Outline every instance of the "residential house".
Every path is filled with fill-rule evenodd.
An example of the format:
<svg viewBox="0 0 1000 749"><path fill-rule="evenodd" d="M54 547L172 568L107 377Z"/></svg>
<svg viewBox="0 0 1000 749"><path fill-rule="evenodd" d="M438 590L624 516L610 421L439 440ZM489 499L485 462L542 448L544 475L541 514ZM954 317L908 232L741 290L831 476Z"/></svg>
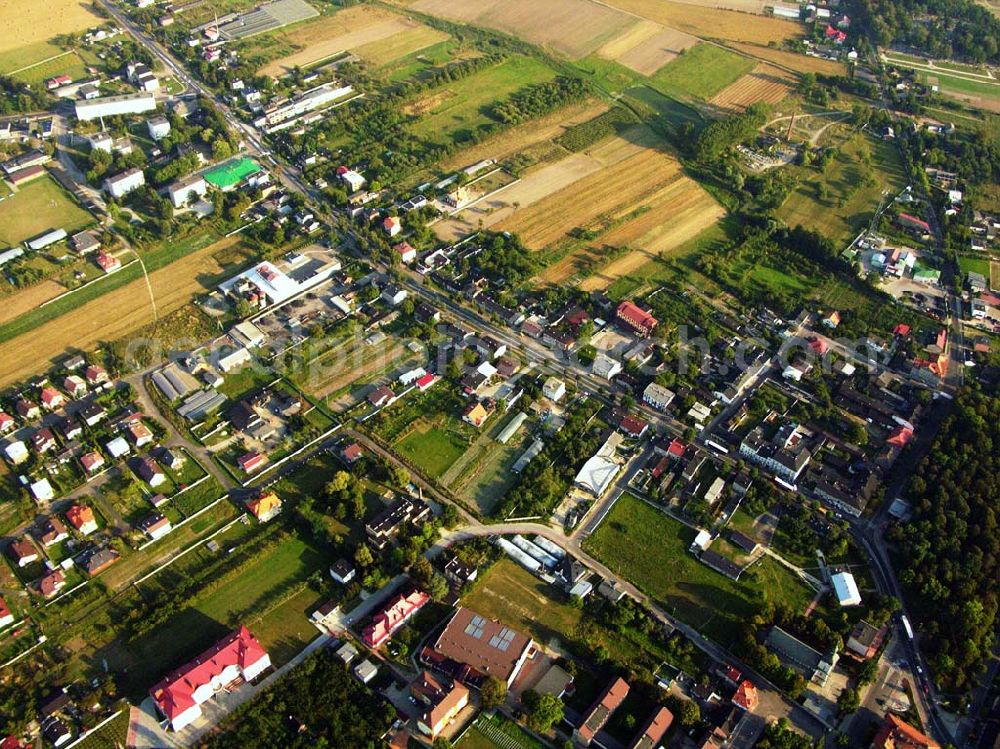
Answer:
<svg viewBox="0 0 1000 749"><path fill-rule="evenodd" d="M335 581L343 585L350 583L356 576L356 567L352 563L345 559L341 558L336 561L330 568L330 575Z"/></svg>
<svg viewBox="0 0 1000 749"><path fill-rule="evenodd" d="M343 447L340 452L340 456L345 463L352 465L360 459L363 455L363 450L359 444L355 442L353 442Z"/></svg>
<svg viewBox="0 0 1000 749"><path fill-rule="evenodd" d="M424 670L410 688L411 694L424 710L417 718L417 726L421 733L433 741L469 703L470 693L467 687L456 681L449 683Z"/></svg>
<svg viewBox="0 0 1000 749"><path fill-rule="evenodd" d="M136 448L140 448L152 442L154 438L152 431L141 422L136 422L128 426L126 430L131 440Z"/></svg>
<svg viewBox="0 0 1000 749"><path fill-rule="evenodd" d="M490 336L482 336L476 342L476 348L479 354L486 360L493 360L504 355L507 349L506 344L498 341Z"/></svg>
<svg viewBox="0 0 1000 749"><path fill-rule="evenodd" d="M478 570L475 566L464 563L456 557L452 557L445 565L443 569L444 576L449 583L457 588L461 588L476 579L478 575Z"/></svg>
<svg viewBox="0 0 1000 749"><path fill-rule="evenodd" d="M748 712L752 712L757 706L759 702L759 696L756 687L748 680L742 680L738 686L732 698L732 703L737 707Z"/></svg>
<svg viewBox="0 0 1000 749"><path fill-rule="evenodd" d="M392 284L389 284L382 289L380 297L383 301L393 307L400 305L408 296L408 291Z"/></svg>
<svg viewBox="0 0 1000 749"><path fill-rule="evenodd" d="M470 403L464 410L462 416L462 420L471 425L477 428L481 427L495 411L495 405L491 400L487 400Z"/></svg>
<svg viewBox="0 0 1000 749"><path fill-rule="evenodd" d="M563 381L555 377L548 377L543 384L542 391L543 396L554 402L558 402L566 393L566 387Z"/></svg>
<svg viewBox="0 0 1000 749"><path fill-rule="evenodd" d="M28 460L30 454L24 442L20 441L14 441L4 445L4 454L6 458L11 464L16 466Z"/></svg>
<svg viewBox="0 0 1000 749"><path fill-rule="evenodd" d="M126 440L121 437L117 437L106 443L105 448L112 458L116 460L131 453L131 448Z"/></svg>
<svg viewBox="0 0 1000 749"><path fill-rule="evenodd" d="M391 506L367 523L365 527L367 538L376 549L380 550L388 546L406 524L421 525L431 514L431 507L420 499L404 496L395 501Z"/></svg>
<svg viewBox="0 0 1000 749"><path fill-rule="evenodd" d="M823 326L829 329L836 329L841 322L841 316L839 312L835 310L830 312L820 319Z"/></svg>
<svg viewBox="0 0 1000 749"><path fill-rule="evenodd" d="M82 535L87 535L97 530L98 527L94 513L91 507L85 505L73 504L66 512L67 521Z"/></svg>
<svg viewBox="0 0 1000 749"><path fill-rule="evenodd" d="M660 411L665 411L669 406L675 397L675 393L671 390L655 382L651 382L643 392L643 401L652 407Z"/></svg>
<svg viewBox="0 0 1000 749"><path fill-rule="evenodd" d="M66 586L65 574L62 569L56 569L48 572L40 578L37 585L39 593L45 598L48 599L53 597Z"/></svg>
<svg viewBox="0 0 1000 749"><path fill-rule="evenodd" d="M580 723L573 732L573 740L583 746L590 746L596 736L604 727L612 715L624 701L630 690L629 684L619 677L612 682L584 715Z"/></svg>
<svg viewBox="0 0 1000 749"><path fill-rule="evenodd" d="M2 597L0 597L0 628L6 627L14 622L15 618L11 611ZM2 749L2 745L0 745L0 749Z"/></svg>
<svg viewBox="0 0 1000 749"><path fill-rule="evenodd" d="M63 388L73 399L78 398L85 394L87 390L86 384L82 378L77 375L73 374L64 378L63 384Z"/></svg>
<svg viewBox="0 0 1000 749"><path fill-rule="evenodd" d="M22 419L29 420L37 418L41 415L41 409L37 404L25 398L19 398L15 405L15 409Z"/></svg>
<svg viewBox="0 0 1000 749"><path fill-rule="evenodd" d="M173 471L177 471L181 469L186 461L186 458L182 452L164 447L160 447L153 451L154 456L159 463L168 469Z"/></svg>
<svg viewBox="0 0 1000 749"><path fill-rule="evenodd" d="M378 666L374 664L371 660L365 659L354 668L353 672L362 684L368 684L378 675Z"/></svg>
<svg viewBox="0 0 1000 749"><path fill-rule="evenodd" d="M58 518L54 516L49 516L42 521L35 535L38 541L46 548L66 540L69 536L66 528Z"/></svg>
<svg viewBox="0 0 1000 749"><path fill-rule="evenodd" d="M381 408L390 405L397 397L393 390L388 387L383 385L375 388L368 394L367 399L370 405L376 408Z"/></svg>
<svg viewBox="0 0 1000 749"><path fill-rule="evenodd" d="M43 406L50 411L55 411L65 405L65 398L61 392L51 386L43 387L40 394L40 399Z"/></svg>
<svg viewBox="0 0 1000 749"><path fill-rule="evenodd" d="M110 197L117 199L121 198L145 185L145 177L143 171L138 168L132 168L113 176L109 177L104 180L104 189Z"/></svg>
<svg viewBox="0 0 1000 749"><path fill-rule="evenodd" d="M489 619L466 607L459 607L432 646L422 651L421 658L425 663L434 661L436 656L451 660L465 667L463 680L479 681L492 676L510 687L521 672L525 664L534 653L534 644L530 637L508 627L501 622Z"/></svg>
<svg viewBox="0 0 1000 749"><path fill-rule="evenodd" d="M202 715L201 705L210 699L222 689L238 681L248 683L254 681L271 666L269 655L244 625L191 662L171 672L150 690L150 695L159 712L167 719L173 731L180 731Z"/></svg>
<svg viewBox="0 0 1000 749"><path fill-rule="evenodd" d="M33 446L36 452L43 454L48 452L55 448L56 444L55 438L51 430L47 427L38 430L32 435L31 440Z"/></svg>
<svg viewBox="0 0 1000 749"><path fill-rule="evenodd" d="M155 462L148 458L140 458L135 465L137 475L151 487L155 488L166 482L167 478L164 472Z"/></svg>
<svg viewBox="0 0 1000 749"><path fill-rule="evenodd" d="M144 518L138 523L137 528L148 536L152 540L157 540L168 534L172 531L172 526L169 519L161 513L154 512Z"/></svg>
<svg viewBox="0 0 1000 749"><path fill-rule="evenodd" d="M622 370L622 365L618 360L609 356L603 352L599 352L595 358L592 365L592 371L595 376L603 378L609 381L619 374Z"/></svg>
<svg viewBox="0 0 1000 749"><path fill-rule="evenodd" d="M90 403L83 408L79 413L85 424L90 427L96 426L107 417L107 412L102 406L96 403Z"/></svg>
<svg viewBox="0 0 1000 749"><path fill-rule="evenodd" d="M85 377L89 385L93 386L110 382L110 378L106 370L99 365L88 365L85 371Z"/></svg>
<svg viewBox="0 0 1000 749"><path fill-rule="evenodd" d="M412 263L416 260L417 252L415 248L411 246L408 242L405 241L393 246L393 250L401 263L406 264Z"/></svg>
<svg viewBox="0 0 1000 749"><path fill-rule="evenodd" d="M644 726L636 735L626 749L657 749L660 745L673 722L673 713L665 707L656 708Z"/></svg>
<svg viewBox="0 0 1000 749"><path fill-rule="evenodd" d="M16 425L15 420L11 416L4 412L0 411L0 435L4 434L14 429Z"/></svg>
<svg viewBox="0 0 1000 749"><path fill-rule="evenodd" d="M261 523L267 522L275 517L281 512L282 506L282 500L272 491L266 490L262 490L255 496L246 501L247 508L257 519Z"/></svg>
<svg viewBox="0 0 1000 749"><path fill-rule="evenodd" d="M250 475L260 470L267 461L266 457L255 451L243 455L238 458L237 462L241 470L246 474Z"/></svg>
<svg viewBox="0 0 1000 749"><path fill-rule="evenodd" d="M39 554L36 548L27 537L23 537L12 542L8 548L9 555L19 568L23 568L39 560Z"/></svg>
<svg viewBox="0 0 1000 749"><path fill-rule="evenodd" d="M846 644L846 651L858 658L864 660L870 659L876 655L882 643L886 631L885 627L877 628L863 620L859 620L852 630Z"/></svg>
<svg viewBox="0 0 1000 749"><path fill-rule="evenodd" d="M372 648L378 648L387 641L430 600L430 596L417 588L404 593L395 595L380 612L375 614L370 624L364 628L362 635L363 643Z"/></svg>
<svg viewBox="0 0 1000 749"><path fill-rule="evenodd" d="M390 237L398 236L402 231L402 225L400 219L392 216L388 216L383 220L381 225L384 232Z"/></svg>
<svg viewBox="0 0 1000 749"><path fill-rule="evenodd" d="M92 577L100 573L119 560L120 556L118 552L112 548L108 547L93 547L86 552L78 557L78 566L82 567L87 574Z"/></svg>
<svg viewBox="0 0 1000 749"><path fill-rule="evenodd" d="M83 430L77 419L71 416L62 416L57 419L54 424L55 428L61 433L65 441L72 441L77 439L82 436Z"/></svg>

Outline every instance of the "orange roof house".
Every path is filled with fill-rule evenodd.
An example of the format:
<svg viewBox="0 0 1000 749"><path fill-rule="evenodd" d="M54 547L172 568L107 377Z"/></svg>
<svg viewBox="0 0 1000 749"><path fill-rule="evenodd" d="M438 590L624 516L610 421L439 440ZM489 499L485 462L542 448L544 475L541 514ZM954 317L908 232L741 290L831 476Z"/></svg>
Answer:
<svg viewBox="0 0 1000 749"><path fill-rule="evenodd" d="M246 501L247 509L257 518L259 522L267 522L280 513L282 506L282 500L272 491L261 491L258 495Z"/></svg>
<svg viewBox="0 0 1000 749"><path fill-rule="evenodd" d="M753 711L758 704L759 700L757 689L749 680L743 680L738 687L732 698L733 704L742 709L748 711Z"/></svg>
<svg viewBox="0 0 1000 749"><path fill-rule="evenodd" d="M93 510L89 506L73 504L66 512L66 519L79 533L86 535L98 529Z"/></svg>
<svg viewBox="0 0 1000 749"><path fill-rule="evenodd" d="M602 695L585 714L580 724L574 731L573 739L584 746L589 746L595 737L603 728L617 708L622 704L630 690L630 685L619 677L610 684Z"/></svg>
<svg viewBox="0 0 1000 749"><path fill-rule="evenodd" d="M940 749L940 745L932 739L891 713L888 713L880 729L871 745L871 749Z"/></svg>

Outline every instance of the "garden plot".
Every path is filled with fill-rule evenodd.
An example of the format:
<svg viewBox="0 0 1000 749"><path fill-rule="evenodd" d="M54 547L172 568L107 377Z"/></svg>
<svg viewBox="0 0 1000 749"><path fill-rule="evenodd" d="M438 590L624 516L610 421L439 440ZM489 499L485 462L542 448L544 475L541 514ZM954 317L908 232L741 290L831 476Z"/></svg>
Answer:
<svg viewBox="0 0 1000 749"><path fill-rule="evenodd" d="M749 42L766 45L770 42L779 42L802 37L803 25L794 21L753 14L762 12L762 3L758 0L701 0L696 3L677 2L670 0L608 0L608 4L623 11L702 38Z"/></svg>

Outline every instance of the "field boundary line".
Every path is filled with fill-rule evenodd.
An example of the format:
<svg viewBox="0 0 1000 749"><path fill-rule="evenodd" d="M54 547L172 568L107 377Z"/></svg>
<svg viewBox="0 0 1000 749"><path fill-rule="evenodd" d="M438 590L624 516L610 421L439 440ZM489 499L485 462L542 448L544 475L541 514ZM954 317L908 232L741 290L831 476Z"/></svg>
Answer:
<svg viewBox="0 0 1000 749"><path fill-rule="evenodd" d="M142 551L158 541L169 536L188 523L215 506L220 502L227 498L228 495L224 494L223 495L175 525L173 525L170 533L155 539L151 539L137 548L136 551ZM208 478L208 474L200 479L199 483Z"/></svg>
<svg viewBox="0 0 1000 749"><path fill-rule="evenodd" d="M114 274L105 274L73 289L68 290L57 296L43 302L35 309L40 309L65 298L73 294L110 277ZM122 266L119 270L123 270L138 262L138 258L136 258Z"/></svg>
<svg viewBox="0 0 1000 749"><path fill-rule="evenodd" d="M88 737L119 716L124 711L119 708L116 712L95 726L82 734L74 741L65 747L65 749L71 749L81 743Z"/></svg>
<svg viewBox="0 0 1000 749"><path fill-rule="evenodd" d="M140 578L133 580L131 584L135 587L152 577L171 565L177 560L199 546L203 545L231 527L236 523L249 516L245 512L235 518L224 526L205 538L198 539L186 548L180 550L168 560Z"/></svg>
<svg viewBox="0 0 1000 749"><path fill-rule="evenodd" d="M6 76L12 76L60 58L67 55L76 54L76 50L69 50L56 55L54 55L42 60L20 68L3 74Z"/></svg>

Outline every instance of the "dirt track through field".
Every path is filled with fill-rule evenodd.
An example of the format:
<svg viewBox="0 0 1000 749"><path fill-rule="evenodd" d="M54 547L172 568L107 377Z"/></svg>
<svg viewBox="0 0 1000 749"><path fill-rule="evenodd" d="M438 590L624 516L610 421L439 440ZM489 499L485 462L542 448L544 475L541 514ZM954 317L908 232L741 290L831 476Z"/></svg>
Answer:
<svg viewBox="0 0 1000 749"><path fill-rule="evenodd" d="M66 291L63 286L52 280L44 280L25 289L13 292L0 298L0 324L6 323L36 308Z"/></svg>
<svg viewBox="0 0 1000 749"><path fill-rule="evenodd" d="M47 369L47 361L59 359L68 348L90 350L102 342L117 340L151 322L153 318L145 282L139 279L78 307L71 312L48 322L29 332L5 342L0 348L0 386ZM237 236L225 239L189 255L149 275L160 318L187 304L206 289L198 279L223 273L224 268L213 257L218 251L234 246L239 240Z"/></svg>

